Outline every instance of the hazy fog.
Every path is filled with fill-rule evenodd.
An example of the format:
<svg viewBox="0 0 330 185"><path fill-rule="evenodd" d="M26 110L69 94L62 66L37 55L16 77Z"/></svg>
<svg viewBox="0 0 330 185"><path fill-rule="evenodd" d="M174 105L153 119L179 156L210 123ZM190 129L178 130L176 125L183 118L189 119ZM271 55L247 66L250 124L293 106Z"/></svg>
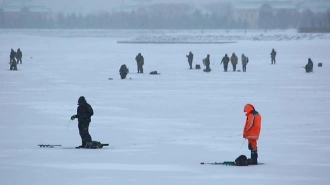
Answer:
<svg viewBox="0 0 330 185"><path fill-rule="evenodd" d="M85 12L106 11L110 11L114 8L123 4L127 4L130 2L143 2L143 0L88 0L33 0L33 2L43 5L44 5L50 8L55 12L61 11L62 12ZM152 0L153 3L188 3L192 4L197 5L205 4L213 2L228 2L242 1L240 0ZM149 0L144 0L147 1Z"/></svg>
<svg viewBox="0 0 330 185"><path fill-rule="evenodd" d="M0 0L4 2L21 1L31 1L37 5L43 5L53 10L47 13L19 11L17 15L0 10L0 28L46 28L69 29L228 29L278 29L305 28L322 29L324 32L330 30L330 4L318 3L309 4L297 2L307 2L308 0L270 0L274 6L275 7L279 5L287 8L277 8L275 12L271 6L261 6L257 11L251 12L248 10L238 8L239 2L250 1L268 2L265 0L4 0ZM273 3L277 1L285 1L290 3ZM309 0L311 2L323 1L325 0ZM255 3L249 4L247 5L256 5ZM242 4L243 7L248 4ZM144 6L147 8L139 8Z"/></svg>

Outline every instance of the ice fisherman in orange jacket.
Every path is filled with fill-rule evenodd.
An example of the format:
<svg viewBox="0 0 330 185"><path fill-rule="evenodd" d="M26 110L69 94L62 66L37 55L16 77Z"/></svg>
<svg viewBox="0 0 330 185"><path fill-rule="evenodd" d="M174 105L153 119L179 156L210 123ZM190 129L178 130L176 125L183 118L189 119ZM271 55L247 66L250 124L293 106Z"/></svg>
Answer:
<svg viewBox="0 0 330 185"><path fill-rule="evenodd" d="M251 149L251 157L252 158L248 159L248 164L258 164L257 157L258 159L257 146L257 141L259 138L261 127L261 115L257 112L252 104L246 104L244 108L244 112L246 112L247 119L246 120L243 132L243 138L247 139L248 141L248 147L250 151Z"/></svg>

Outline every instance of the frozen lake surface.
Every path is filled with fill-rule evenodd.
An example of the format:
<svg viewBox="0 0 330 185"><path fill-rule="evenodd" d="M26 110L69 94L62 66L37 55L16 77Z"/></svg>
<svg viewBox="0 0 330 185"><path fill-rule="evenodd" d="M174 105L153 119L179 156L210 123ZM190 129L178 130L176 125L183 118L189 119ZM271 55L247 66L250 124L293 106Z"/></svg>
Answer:
<svg viewBox="0 0 330 185"><path fill-rule="evenodd" d="M227 34L223 31L158 31L54 30L0 30L0 135L0 183L6 185L70 185L74 184L85 185L138 185L209 185L220 184L235 185L239 184L252 185L328 185L330 180L330 125L330 107L329 34L303 36L292 31L286 32L231 33ZM266 165L243 167L221 166L212 165L203 167L200 162L215 162L232 161L241 154L249 155L247 143L243 143L242 131L246 118L242 108L248 103L252 103L263 118L261 135L258 143L259 161ZM52 148L39 148L37 144L60 144L65 147L77 146L81 144L76 121L70 122L70 118L76 111L78 98L83 95L95 110L89 130L93 140L109 143L110 147L100 150L83 150ZM231 55L234 51L239 58L238 69L241 69L240 58L242 52L249 57L247 72L232 72L231 66L226 74L219 62L225 53ZM117 44L123 40L161 41L169 38L174 38L180 41L190 41L231 40L237 43L224 44ZM202 64L202 59L210 54L212 71L206 74L201 70L189 70L186 56L190 50L194 53L193 65ZM18 66L18 71L9 71L9 54L11 49L21 48L23 55L23 64ZM145 59L144 74L138 74L134 58L140 51ZM130 70L126 80L121 80L118 71L122 64L126 64ZM308 57L314 61L314 73L307 74L302 67L306 65ZM270 65L270 52L273 47L277 52L277 65ZM158 71L162 75L148 75L153 70ZM284 34L297 39L281 39ZM317 63L323 63L323 67L317 67Z"/></svg>

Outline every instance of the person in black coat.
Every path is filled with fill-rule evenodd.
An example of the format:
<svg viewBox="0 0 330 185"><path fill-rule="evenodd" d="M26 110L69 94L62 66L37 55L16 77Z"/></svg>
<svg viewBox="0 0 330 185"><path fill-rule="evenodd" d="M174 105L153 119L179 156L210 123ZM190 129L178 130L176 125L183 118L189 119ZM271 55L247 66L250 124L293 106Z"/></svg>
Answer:
<svg viewBox="0 0 330 185"><path fill-rule="evenodd" d="M190 51L188 55L185 56L188 58L188 62L190 67L190 69L192 69L193 57L193 55L191 51Z"/></svg>
<svg viewBox="0 0 330 185"><path fill-rule="evenodd" d="M129 72L129 70L125 64L124 64L120 67L119 71L121 78L121 79L125 79L126 77Z"/></svg>
<svg viewBox="0 0 330 185"><path fill-rule="evenodd" d="M271 56L271 64L276 64L276 54L277 54L275 50L273 48L270 54Z"/></svg>
<svg viewBox="0 0 330 185"><path fill-rule="evenodd" d="M12 49L11 48L10 57L10 70L17 70L17 63L15 58L16 56L16 52Z"/></svg>
<svg viewBox="0 0 330 185"><path fill-rule="evenodd" d="M89 126L91 121L91 117L94 113L92 108L90 104L88 104L84 96L80 96L78 100L77 114L72 116L71 115L71 120L73 120L76 118L78 118L78 127L80 136L82 141L82 145L76 148L85 148L87 143L92 141L92 139L89 133Z"/></svg>
<svg viewBox="0 0 330 185"><path fill-rule="evenodd" d="M138 53L138 54L135 58L135 59L137 63L137 67L138 73L143 73L144 58L141 54L142 53Z"/></svg>
<svg viewBox="0 0 330 185"><path fill-rule="evenodd" d="M20 64L18 63L22 64L22 53L19 47L16 53L17 64Z"/></svg>
<svg viewBox="0 0 330 185"><path fill-rule="evenodd" d="M210 56L209 53L205 59L203 59L203 63L206 67L206 69L204 69L204 72L210 72L211 71L210 66Z"/></svg>
<svg viewBox="0 0 330 185"><path fill-rule="evenodd" d="M313 72L313 63L311 59L309 57L308 62L305 67L305 69L307 73L312 72Z"/></svg>
<svg viewBox="0 0 330 185"><path fill-rule="evenodd" d="M223 64L225 73L226 71L227 73L228 65L228 64L230 60L227 54L225 54L225 55L222 59L221 63L220 64L224 63Z"/></svg>
<svg viewBox="0 0 330 185"><path fill-rule="evenodd" d="M246 67L249 61L248 57L243 54L242 55L242 59L241 57L242 64L242 68L243 72L246 72Z"/></svg>

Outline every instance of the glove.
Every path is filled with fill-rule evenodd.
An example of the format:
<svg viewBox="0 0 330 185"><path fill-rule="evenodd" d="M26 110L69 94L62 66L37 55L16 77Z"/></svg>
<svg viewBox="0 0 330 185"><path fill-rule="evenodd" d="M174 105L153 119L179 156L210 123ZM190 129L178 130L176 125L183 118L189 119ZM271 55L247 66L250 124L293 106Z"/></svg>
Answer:
<svg viewBox="0 0 330 185"><path fill-rule="evenodd" d="M74 120L76 118L74 114L72 117L71 115L71 120Z"/></svg>

